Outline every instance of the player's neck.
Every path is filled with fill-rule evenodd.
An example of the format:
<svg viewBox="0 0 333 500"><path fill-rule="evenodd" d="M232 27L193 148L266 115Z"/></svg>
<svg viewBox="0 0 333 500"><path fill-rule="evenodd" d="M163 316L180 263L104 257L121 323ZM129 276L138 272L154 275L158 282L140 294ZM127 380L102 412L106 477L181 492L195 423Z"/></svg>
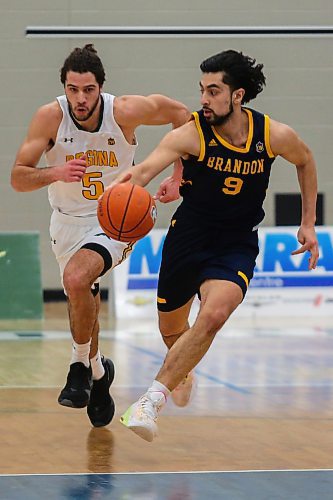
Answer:
<svg viewBox="0 0 333 500"><path fill-rule="evenodd" d="M249 122L247 113L240 108L240 109L234 112L228 121L224 124L220 126L216 126L215 128L219 135L230 144L236 147L240 148L245 147L248 138L249 128Z"/></svg>

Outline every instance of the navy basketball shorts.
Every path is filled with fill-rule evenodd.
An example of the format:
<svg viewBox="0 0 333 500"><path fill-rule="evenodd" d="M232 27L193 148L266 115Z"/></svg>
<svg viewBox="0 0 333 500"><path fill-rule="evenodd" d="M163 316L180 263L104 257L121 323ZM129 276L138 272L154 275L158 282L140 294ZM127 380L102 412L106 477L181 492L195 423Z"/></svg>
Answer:
<svg viewBox="0 0 333 500"><path fill-rule="evenodd" d="M258 241L258 231L229 229L218 229L194 222L185 218L177 218L172 221L164 243L158 284L157 301L158 310L164 312L170 312L184 305L197 294L200 298L200 287L203 282L209 279L226 280L238 284L242 290L244 298L254 271L257 256L259 252Z"/></svg>

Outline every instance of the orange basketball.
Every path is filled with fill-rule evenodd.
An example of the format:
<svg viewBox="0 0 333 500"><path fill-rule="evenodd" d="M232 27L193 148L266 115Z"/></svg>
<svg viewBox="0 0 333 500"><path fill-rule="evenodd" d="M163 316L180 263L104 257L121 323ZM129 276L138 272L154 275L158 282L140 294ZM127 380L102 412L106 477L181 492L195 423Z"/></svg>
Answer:
<svg viewBox="0 0 333 500"><path fill-rule="evenodd" d="M118 184L111 189L105 191L98 201L97 215L100 224L104 232L110 237L116 240L124 242L129 242L138 240L145 236L153 227L156 221L157 213L155 202L149 192L144 188L138 185L134 185L129 182Z"/></svg>

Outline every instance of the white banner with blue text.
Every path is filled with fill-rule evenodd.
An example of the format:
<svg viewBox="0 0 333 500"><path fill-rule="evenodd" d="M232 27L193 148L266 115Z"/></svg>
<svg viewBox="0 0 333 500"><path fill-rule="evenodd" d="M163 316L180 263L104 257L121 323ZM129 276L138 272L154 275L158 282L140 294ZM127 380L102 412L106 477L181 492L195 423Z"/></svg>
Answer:
<svg viewBox="0 0 333 500"><path fill-rule="evenodd" d="M259 241L260 251L257 261L255 273L244 301L234 314L241 316L263 315L268 316L294 316L333 315L333 227L322 226L317 228L320 256L316 270L308 271L309 252L292 257L291 252L301 246L297 240L297 227L263 227L259 229ZM116 310L117 317L157 318L156 305L156 291L163 244L167 230L154 229L145 237L136 243L130 257L115 269L114 276L114 283Z"/></svg>

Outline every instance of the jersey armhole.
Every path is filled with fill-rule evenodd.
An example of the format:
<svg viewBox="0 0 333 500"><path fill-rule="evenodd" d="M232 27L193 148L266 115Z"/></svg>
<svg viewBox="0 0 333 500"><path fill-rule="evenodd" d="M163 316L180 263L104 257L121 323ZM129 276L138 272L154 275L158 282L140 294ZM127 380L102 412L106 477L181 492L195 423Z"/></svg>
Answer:
<svg viewBox="0 0 333 500"><path fill-rule="evenodd" d="M264 115L264 136L265 146L267 153L270 158L275 158L275 156L271 149L270 142L270 120L268 115Z"/></svg>
<svg viewBox="0 0 333 500"><path fill-rule="evenodd" d="M194 117L196 127L199 135L200 143L200 151L198 159L198 161L203 161L203 160L205 156L205 144L204 135L201 126L198 113L197 112L193 112L193 119Z"/></svg>

